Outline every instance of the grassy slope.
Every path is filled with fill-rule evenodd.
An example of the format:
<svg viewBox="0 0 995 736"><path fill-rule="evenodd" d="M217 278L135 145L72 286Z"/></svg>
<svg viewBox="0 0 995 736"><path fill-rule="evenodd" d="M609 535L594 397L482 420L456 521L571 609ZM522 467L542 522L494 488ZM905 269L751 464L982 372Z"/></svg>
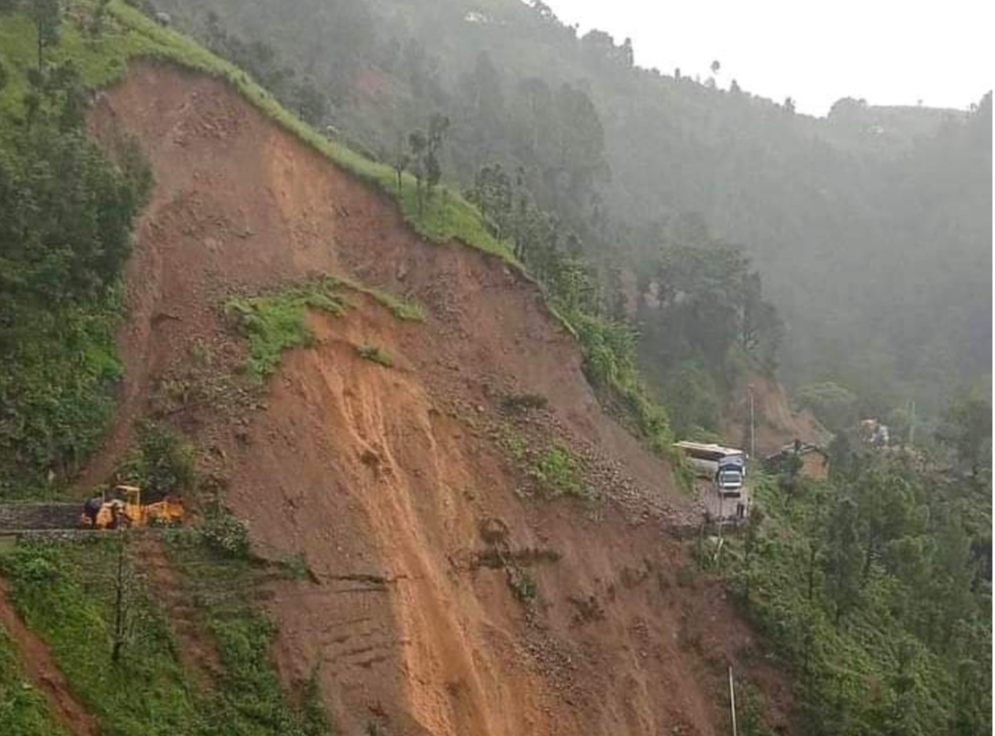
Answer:
<svg viewBox="0 0 995 736"><path fill-rule="evenodd" d="M271 94L257 84L244 72L217 57L180 33L159 26L141 13L118 0L113 0L109 7L114 18L118 21L127 42L121 48L126 55L166 59L228 81L244 97L268 116L335 163L397 199L408 222L423 236L433 241L444 242L455 239L498 257L510 264L516 264L510 248L490 235L476 209L451 190L442 186L419 215L415 180L409 173L402 176L401 192L397 190L396 173L389 167L369 160L350 150L327 139L280 105ZM115 80L115 75L101 79L84 75L89 85L100 86Z"/></svg>
<svg viewBox="0 0 995 736"><path fill-rule="evenodd" d="M44 697L25 679L24 672L16 650L4 629L0 626L0 725L5 736L61 736L66 733L50 713Z"/></svg>
<svg viewBox="0 0 995 736"><path fill-rule="evenodd" d="M77 21L84 26L95 4L89 0L70 0L61 30L60 44L50 52L53 61L73 60L88 88L104 87L122 79L131 58L145 58L166 60L226 81L258 109L338 165L396 198L409 223L424 237L437 242L444 242L454 239L501 258L506 263L517 265L510 248L489 234L477 210L456 193L441 186L422 212L418 213L415 179L409 174L403 175L401 192L397 190L395 173L390 167L373 162L350 150L327 139L281 106L272 95L252 80L246 73L216 56L189 38L171 29L160 26L142 13L119 0L111 0L108 6L109 16L100 35L93 35L77 26ZM11 77L6 88L0 95L0 116L8 118L21 112L21 99L27 87L25 72L36 63L35 30L26 15L7 17L0 24L0 47Z"/></svg>
<svg viewBox="0 0 995 736"><path fill-rule="evenodd" d="M97 717L108 734L192 733L322 733L326 729L287 708L266 655L270 626L247 605L213 607L209 601L203 604L222 659L222 688L210 701L191 689L165 615L139 584L133 603L134 627L129 653L117 667L109 662L112 616L108 569L113 553L107 545L49 545L20 547L0 562L12 586L13 600L30 626L44 637L80 699ZM477 209L443 186L419 213L414 178L405 174L399 191L395 172L328 140L284 109L272 96L241 71L175 31L161 27L120 0L112 0L100 34L85 31L96 3L86 0L68 0L58 44L46 53L51 63L73 62L88 88L104 87L122 79L132 58L163 59L226 81L261 111L336 164L396 199L410 225L425 238L442 243L455 239L500 259L530 279L507 245L489 234ZM7 83L0 95L0 136L23 116L28 71L37 63L35 26L24 14L0 17L0 60L7 73ZM0 708L6 734L55 733L43 702L21 683L22 674L9 645L0 632ZM401 319L423 320L422 308L352 283L341 283L379 300ZM184 555L198 557L205 580L228 578L231 571L189 549ZM573 335L577 331L550 308Z"/></svg>
<svg viewBox="0 0 995 736"><path fill-rule="evenodd" d="M119 663L112 662L111 655L116 608L118 548L123 536L103 535L80 542L53 542L22 544L0 557L0 569L10 585L12 601L29 626L43 637L78 698L97 719L102 733L117 736L189 736L320 736L331 732L319 709L292 707L283 691L268 652L275 627L250 601L257 574L248 560L220 557L209 550L196 533L182 532L169 537L169 555L184 572L198 617L218 648L219 668L209 689L199 687L201 679L184 668L170 623L172 612L162 609L129 554L124 575L125 643ZM45 724L44 704L33 693L12 691L16 701L3 734L47 734L56 732L33 724ZM18 672L6 661L3 635L0 630L0 691L17 683ZM5 704L0 702L0 717L5 716Z"/></svg>

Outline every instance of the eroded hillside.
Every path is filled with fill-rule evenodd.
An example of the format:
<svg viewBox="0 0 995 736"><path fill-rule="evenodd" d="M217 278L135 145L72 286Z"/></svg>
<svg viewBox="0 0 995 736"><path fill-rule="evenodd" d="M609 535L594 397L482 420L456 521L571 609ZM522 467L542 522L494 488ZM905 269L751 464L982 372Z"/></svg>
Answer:
<svg viewBox="0 0 995 736"><path fill-rule="evenodd" d="M199 448L199 467L235 514L249 521L255 548L272 560L302 555L311 574L305 580L269 582L269 608L279 628L275 654L287 685L317 675L323 697L344 734L361 733L375 724L388 734L717 734L726 728L724 679L728 663L767 686L775 722L784 723L789 698L780 679L761 660L747 628L734 614L720 589L694 579L686 550L671 531L696 523L696 512L676 488L669 468L603 412L584 378L575 341L548 312L535 285L497 260L457 244L431 245L410 232L389 200L345 174L257 112L222 83L155 64L135 65L125 82L101 94L90 129L112 151L124 135L135 137L152 164L157 186L138 232L127 278L128 320L119 340L126 371L118 420L107 444L85 473L81 486L105 480L128 450L141 418L155 414L186 432ZM261 398L223 378L245 359L245 347L223 309L232 298L276 293L327 276L344 277L423 305L425 322L399 320L375 298L344 288L350 307L342 316L311 312L314 345L288 351ZM551 447L564 447L581 469L570 497L547 499L535 474ZM391 367L363 358L360 348L390 357Z"/></svg>

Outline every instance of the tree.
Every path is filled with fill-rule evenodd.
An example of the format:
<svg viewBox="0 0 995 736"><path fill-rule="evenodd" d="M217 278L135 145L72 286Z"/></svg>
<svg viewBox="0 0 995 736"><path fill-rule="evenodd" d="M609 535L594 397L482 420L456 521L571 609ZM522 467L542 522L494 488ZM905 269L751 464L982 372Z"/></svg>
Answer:
<svg viewBox="0 0 995 736"><path fill-rule="evenodd" d="M721 68L721 64L718 60L714 60L710 65L710 69L713 75L717 75Z"/></svg>
<svg viewBox="0 0 995 736"><path fill-rule="evenodd" d="M969 468L973 479L977 481L983 467L989 466L991 459L992 417L992 404L987 398L965 397L952 402L944 413L940 427L936 431L936 439L954 451L959 461Z"/></svg>
<svg viewBox="0 0 995 736"><path fill-rule="evenodd" d="M773 369L775 365L776 357L784 332L783 323L773 305L764 300L761 277L757 271L745 275L742 285L740 315L740 343L745 351L754 355L767 367Z"/></svg>
<svg viewBox="0 0 995 736"><path fill-rule="evenodd" d="M474 186L467 194L468 199L477 205L493 227L495 236L500 240L512 235L514 231L514 195L511 180L500 164L483 166L476 174Z"/></svg>
<svg viewBox="0 0 995 736"><path fill-rule="evenodd" d="M328 113L328 100L317 86L313 78L307 77L293 87L293 96L296 102L295 106L300 118L312 125L319 125Z"/></svg>
<svg viewBox="0 0 995 736"><path fill-rule="evenodd" d="M886 545L901 538L905 534L907 521L913 511L913 493L908 482L897 469L887 466L874 468L855 484L858 491L858 505L863 527L865 531L864 562L861 575L862 583L866 585L874 561L879 557Z"/></svg>
<svg viewBox="0 0 995 736"><path fill-rule="evenodd" d="M549 5L548 5L540 0L533 0L531 6L538 16L543 20L549 22L555 22L557 19Z"/></svg>
<svg viewBox="0 0 995 736"><path fill-rule="evenodd" d="M785 98L784 104L784 108L789 114L794 114L796 107L795 102L791 96Z"/></svg>
<svg viewBox="0 0 995 736"><path fill-rule="evenodd" d="M430 120L428 131L426 165L426 179L428 192L430 195L433 189L441 180L442 171L440 157L444 139L450 126L450 121L448 117L437 112Z"/></svg>
<svg viewBox="0 0 995 736"><path fill-rule="evenodd" d="M424 201L431 197L433 190L441 180L442 173L440 155L445 136L450 126L450 119L440 113L435 113L430 120L427 133L418 129L409 135L409 146L411 150L411 159L416 180L416 192L419 214L423 213Z"/></svg>
<svg viewBox="0 0 995 736"><path fill-rule="evenodd" d="M854 607L859 599L862 562L860 539L859 515L857 505L850 497L844 497L838 504L828 519L824 555L824 563L828 592L835 609L835 619L838 626L844 615Z"/></svg>
<svg viewBox="0 0 995 736"><path fill-rule="evenodd" d="M57 45L59 40L60 7L59 0L30 0L29 13L35 25L37 33L38 69L42 68L44 64L44 53L47 48Z"/></svg>
<svg viewBox="0 0 995 736"><path fill-rule="evenodd" d="M853 427L858 419L858 396L851 391L835 382L827 381L800 387L795 393L794 400L797 407L810 411L821 424L831 431L838 434Z"/></svg>
<svg viewBox="0 0 995 736"><path fill-rule="evenodd" d="M634 66L634 51L631 38L627 37L620 48L620 57L623 64L626 68L630 68Z"/></svg>
<svg viewBox="0 0 995 736"><path fill-rule="evenodd" d="M409 134L408 142L411 153L412 171L416 179L416 195L419 212L421 215L423 206L422 195L423 184L426 174L425 158L428 145L428 139L426 134L420 130L416 130Z"/></svg>
<svg viewBox="0 0 995 736"><path fill-rule="evenodd" d="M393 166L396 176L396 182L398 194L402 191L402 177L411 160L411 154L405 150L403 135L399 133L397 144L393 158Z"/></svg>

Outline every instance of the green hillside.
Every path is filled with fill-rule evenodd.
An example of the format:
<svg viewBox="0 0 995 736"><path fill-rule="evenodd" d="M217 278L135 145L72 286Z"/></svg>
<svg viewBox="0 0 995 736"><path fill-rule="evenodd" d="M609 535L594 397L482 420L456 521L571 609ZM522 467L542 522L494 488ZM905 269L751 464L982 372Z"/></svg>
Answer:
<svg viewBox="0 0 995 736"><path fill-rule="evenodd" d="M676 70L646 70L634 67L632 48L596 30L580 37L541 3L524 4L515 0L412 2L349 0L299 2L291 13L274 2L164 0L158 4L220 52L236 58L288 102L387 162L396 159L407 136L439 111L452 121L443 158L447 175L470 187L484 167L498 163L520 183L518 189L574 231L576 246L601 273L604 288L613 291L612 267L643 277L658 268L658 252L672 244L674 219L699 214L714 240L741 244L763 277L766 290L785 323L780 375L796 386L833 379L859 394L866 412L885 415L915 398L922 416L936 417L952 390L989 385L991 341L991 148L991 100L979 89L977 111L871 107L859 100L841 99L825 119L795 114L789 103L758 98L726 78L694 80ZM647 357L659 352L656 341L643 350ZM657 315L639 315L640 327Z"/></svg>

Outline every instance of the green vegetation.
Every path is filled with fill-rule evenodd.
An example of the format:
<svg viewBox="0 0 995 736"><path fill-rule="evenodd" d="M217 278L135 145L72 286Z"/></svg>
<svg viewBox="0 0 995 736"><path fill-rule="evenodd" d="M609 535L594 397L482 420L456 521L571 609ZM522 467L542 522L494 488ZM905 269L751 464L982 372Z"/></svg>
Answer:
<svg viewBox="0 0 995 736"><path fill-rule="evenodd" d="M342 316L348 307L347 303L340 297L332 293L324 283L292 288L274 295L232 299L226 305L225 310L234 320L238 328L249 340L249 358L245 367L251 376L261 381L273 373L278 365L284 350L294 347L307 347L313 343L313 334L307 322L307 309L316 309L335 316Z"/></svg>
<svg viewBox="0 0 995 736"><path fill-rule="evenodd" d="M18 653L5 630L0 625L0 724L3 724L5 736L63 736L66 732L50 713L45 699L26 679Z"/></svg>
<svg viewBox="0 0 995 736"><path fill-rule="evenodd" d="M913 457L900 453L881 452L861 455L841 465L830 482L783 484L759 475L751 483L754 502L750 523L741 537L727 537L719 564L756 627L793 672L800 713L810 734L979 734L991 731L991 479L966 475L960 479L915 469Z"/></svg>
<svg viewBox="0 0 995 736"><path fill-rule="evenodd" d="M171 494L193 489L195 480L193 447L174 431L163 425L146 421L138 430L138 447L128 456L123 469L129 481L141 487L146 493L145 502Z"/></svg>
<svg viewBox="0 0 995 736"><path fill-rule="evenodd" d="M355 346L356 354L360 357L385 367L393 367L393 360L389 354L383 349L377 346L366 344Z"/></svg>
<svg viewBox="0 0 995 736"><path fill-rule="evenodd" d="M578 340L584 356L584 370L589 381L598 390L602 402L616 409L621 419L655 451L672 458L673 435L667 410L648 396L638 369L638 335L600 285L596 269L576 255L577 236L561 226L556 217L541 208L530 191L512 179L500 166L485 166L477 174L473 188L468 190L467 197L481 208L492 229L513 243L516 256L526 265L544 290L551 309Z"/></svg>
<svg viewBox="0 0 995 736"><path fill-rule="evenodd" d="M587 500L594 500L598 498L598 493L586 483L581 462L570 449L559 444L552 444L541 451L531 446L528 438L516 430L509 424L505 424L499 434L499 443L512 459L535 484L538 491L547 498L566 496L578 497Z"/></svg>
<svg viewBox="0 0 995 736"><path fill-rule="evenodd" d="M535 579L528 571L513 565L506 567L506 575L507 582L514 596L522 603L528 605L534 602L538 596L538 585Z"/></svg>
<svg viewBox="0 0 995 736"><path fill-rule="evenodd" d="M553 445L543 453L529 470L529 474L539 485L543 493L549 497L572 496L588 499L595 498L595 491L586 484L578 461L571 451L560 445Z"/></svg>
<svg viewBox="0 0 995 736"><path fill-rule="evenodd" d="M18 545L13 552L0 559L0 568L11 587L11 598L29 627L46 641L59 667L83 705L105 726L107 732L123 735L197 733L195 695L175 655L175 646L165 618L140 586L131 568L122 583L128 592L128 624L124 647L117 663L111 662L115 631L115 602L118 538L105 537L90 544L70 545L38 542Z"/></svg>
<svg viewBox="0 0 995 736"><path fill-rule="evenodd" d="M809 410L828 430L836 432L849 429L856 425L860 419L858 408L859 400L854 393L832 381L828 381L801 387L794 395L794 403L799 408Z"/></svg>
<svg viewBox="0 0 995 736"><path fill-rule="evenodd" d="M412 300L398 297L385 291L367 286L345 277L339 276L325 276L325 282L332 285L339 285L360 293L367 295L389 310L398 319L403 321L424 322L426 317L425 308L420 304Z"/></svg>
<svg viewBox="0 0 995 736"><path fill-rule="evenodd" d="M860 397L863 415L885 415L914 398L921 419L937 417L950 385L990 387L991 323L991 97L978 89L979 103L971 112L869 105L865 100L841 98L824 119L795 114L793 100L765 100L739 87L730 68L663 71L635 67L633 46L595 28L581 35L542 2L446 0L299 0L290 12L272 0L157 0L180 24L201 36L217 53L236 59L296 110L298 88L308 87L324 98L313 121L334 126L333 137L375 152L380 161L403 165L410 133L426 130L439 114L450 120L440 161L448 180L476 189L480 172L497 166L555 222L561 252L591 265L608 300L639 325L640 354L651 369L656 352L682 348L684 334L655 328L633 313L640 297L651 297L660 250L700 244L682 223L695 219L723 242L741 243L764 277L764 293L786 322L781 371L795 386L833 381ZM723 408L726 370L692 357L678 379L662 370L646 378L681 434L714 420L711 380ZM489 214L505 195L499 192L481 205L499 242L511 239L508 223ZM406 212L417 217L416 185L405 184ZM519 215L526 209L516 197L507 202ZM918 284L915 299L906 298L909 283ZM468 22L471 13L482 15L486 22ZM687 410L673 402L689 395ZM526 264L542 280L541 268Z"/></svg>
<svg viewBox="0 0 995 736"><path fill-rule="evenodd" d="M248 524L243 520L223 509L217 509L208 514L197 530L204 545L217 556L222 558L243 559L248 559L250 555L250 541Z"/></svg>
<svg viewBox="0 0 995 736"><path fill-rule="evenodd" d="M73 475L102 438L113 411L112 390L121 374L114 347L114 332L121 313L120 275L129 252L132 221L150 192L151 175L133 146L122 145L113 164L86 138L83 126L83 86L93 71L93 50L85 51L80 36L69 27L54 35L51 25L45 26L42 45L28 16L0 10L0 57L5 83L0 92L0 331L0 495L39 495L48 477L56 482L49 492ZM38 67L38 54L43 53L44 64Z"/></svg>
<svg viewBox="0 0 995 736"><path fill-rule="evenodd" d="M212 542L218 537L209 533L196 535L174 534L168 545L169 559L186 574L193 598L198 604L216 645L222 668L216 692L207 704L211 725L226 724L219 734L254 736L285 734L289 736L330 736L335 732L326 716L314 678L301 684L303 690L300 707L292 706L282 690L270 653L276 627L254 605L253 588L260 571L237 540L246 539L244 523L225 513L215 516L227 531L223 536L229 541L220 546Z"/></svg>
<svg viewBox="0 0 995 736"><path fill-rule="evenodd" d="M247 372L257 380L264 380L276 370L284 350L296 347L310 347L314 341L313 333L307 321L308 309L321 311L334 316L342 316L352 306L338 291L344 287L364 294L386 307L397 318L404 321L424 321L425 315L423 307L415 302L397 297L381 290L371 288L346 278L327 276L314 282L285 290L275 294L231 299L225 306L226 314L232 318L237 328L249 341L249 358L246 365ZM356 348L360 356L389 367L393 364L390 356L379 348L364 345Z"/></svg>
<svg viewBox="0 0 995 736"><path fill-rule="evenodd" d="M121 76L130 57L142 57L169 60L226 80L258 108L339 165L397 197L408 221L425 237L442 243L455 238L499 257L518 268L510 247L488 229L476 208L443 186L436 186L438 177L419 169L416 176L396 172L394 168L371 162L315 132L311 127L285 110L274 97L235 67L219 59L171 29L162 27L141 12L117 0L106 4L107 17L101 19L99 32L89 32L83 44L83 26L63 23L62 44L51 51L56 58L69 57L82 68L81 79L88 86L108 84ZM620 406L634 413L633 425L658 449L670 447L670 437L664 410L649 403L639 381L632 355L612 353L625 329L580 308L574 290L561 288L569 279L549 280L553 294L553 312L567 320L569 330L580 336L586 354L592 357L593 375L606 378L606 390L621 396ZM307 298L299 295L280 301L254 302L236 299L228 308L238 314L250 339L252 356L247 370L259 380L273 371L283 349L309 342L309 332L300 317ZM423 316L418 308L397 301L388 305L401 319L417 319ZM434 196L422 196L421 177L426 177ZM93 4L79 0L72 5L83 11L93 11ZM18 67L26 76L27 50ZM12 16L6 23L24 23L24 16ZM20 97L8 90L15 106ZM575 275L582 275L583 268L574 268ZM521 242L513 247L524 253ZM433 155L438 169L438 152Z"/></svg>
<svg viewBox="0 0 995 736"><path fill-rule="evenodd" d="M199 619L218 654L220 669L210 688L197 687L205 674L185 670L170 623L175 612L160 608L140 572L143 566L134 557L142 547L128 548L126 535L101 536L80 542L23 542L0 559L0 568L11 587L12 600L30 627L47 642L55 659L79 699L98 720L102 733L122 735L186 734L208 736L321 736L332 733L314 688L305 688L302 708L292 707L282 690L269 653L274 625L252 606L251 595L255 573L251 562L225 553L219 556L196 534L179 531L166 536L168 554L189 584ZM21 724L43 716L37 711L31 716L30 692L21 697Z"/></svg>
<svg viewBox="0 0 995 736"><path fill-rule="evenodd" d="M422 202L420 183L411 175L402 175L402 185L398 191L394 169L370 160L328 139L282 106L274 96L254 81L243 71L221 59L178 32L158 25L149 17L117 0L112 0L107 8L126 33L128 56L168 60L227 81L262 112L343 168L397 198L406 219L418 233L431 240L441 243L456 239L513 263L508 250L485 230L475 209L445 187L439 187L438 195Z"/></svg>

